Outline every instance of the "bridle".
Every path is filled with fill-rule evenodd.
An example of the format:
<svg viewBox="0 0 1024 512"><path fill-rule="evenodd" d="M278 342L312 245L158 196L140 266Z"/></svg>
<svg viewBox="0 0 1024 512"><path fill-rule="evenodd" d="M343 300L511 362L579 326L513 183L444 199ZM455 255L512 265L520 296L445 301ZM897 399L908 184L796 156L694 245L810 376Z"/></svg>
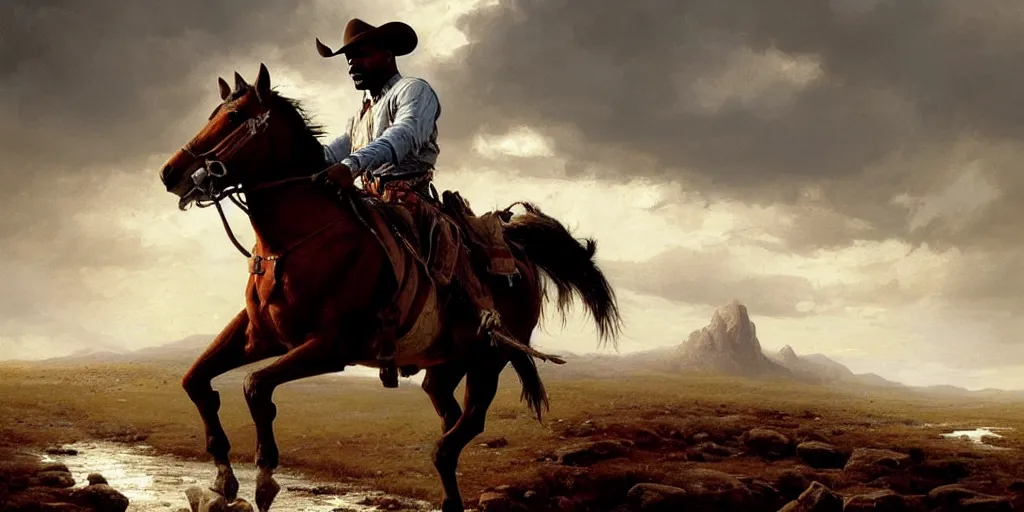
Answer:
<svg viewBox="0 0 1024 512"><path fill-rule="evenodd" d="M226 197L248 215L250 215L247 200L241 195L251 192L268 189L300 181L310 182L320 174L290 177L263 183L248 187L239 184L221 188L217 188L217 182L228 175L228 169L224 162L238 153L256 138L265 134L269 124L271 110L267 109L263 113L247 119L211 149L199 154L194 151L195 138L181 147L184 152L202 165L190 175L194 187L183 195L179 202L179 209L186 210L193 202L199 209L215 205L229 239L239 252L248 259L254 256L240 244L229 225L220 202ZM292 245L297 245L321 231L320 230Z"/></svg>

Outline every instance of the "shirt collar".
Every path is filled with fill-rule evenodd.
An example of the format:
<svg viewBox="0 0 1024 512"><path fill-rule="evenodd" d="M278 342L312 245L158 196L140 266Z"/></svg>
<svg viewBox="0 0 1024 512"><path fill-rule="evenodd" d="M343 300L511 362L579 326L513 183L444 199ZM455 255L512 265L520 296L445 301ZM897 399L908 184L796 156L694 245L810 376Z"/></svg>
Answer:
<svg viewBox="0 0 1024 512"><path fill-rule="evenodd" d="M368 101L372 104L376 104L402 77L401 73L397 73L387 80L382 88L379 96L375 98L372 98L369 91L364 91L364 101Z"/></svg>

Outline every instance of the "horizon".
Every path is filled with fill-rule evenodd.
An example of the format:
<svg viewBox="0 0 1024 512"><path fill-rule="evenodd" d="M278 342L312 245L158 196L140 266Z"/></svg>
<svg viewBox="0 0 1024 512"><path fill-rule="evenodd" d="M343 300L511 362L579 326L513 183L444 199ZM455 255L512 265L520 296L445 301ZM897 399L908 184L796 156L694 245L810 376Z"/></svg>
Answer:
<svg viewBox="0 0 1024 512"><path fill-rule="evenodd" d="M161 164L200 128L219 99L216 80L237 71L251 83L264 62L278 92L300 101L331 141L358 107L359 97L340 60L319 57L313 39L337 48L347 19L408 21L419 34L419 48L397 61L401 73L426 79L440 97L438 190L458 190L480 212L527 199L571 228L575 235L597 239L597 260L617 293L625 324L619 352L630 353L678 344L707 323L713 309L735 298L748 305L764 349L790 345L800 354L821 353L860 373L872 373L909 385L949 384L969 389L1024 389L1024 242L1015 229L1024 207L1016 198L1024 191L1024 105L1017 100L1024 70L1018 3L993 0L981 11L953 0L908 4L895 0L804 2L781 5L729 0L710 10L697 0L626 3L596 0L585 10L535 0L359 1L341 6L327 0L187 2L175 6L99 1L90 5L57 7L13 0L0 60L0 154L4 155L0 249L5 261L0 294L0 360L39 359L90 347L135 350L200 332L216 333L242 306L246 263L230 244L214 210L181 212L156 175ZM548 306L545 327L532 340L547 351L598 352L596 333L577 306L562 327ZM243 246L253 242L247 218L231 205L224 211ZM640 20L652 26L641 32L621 20Z"/></svg>
<svg viewBox="0 0 1024 512"><path fill-rule="evenodd" d="M767 356L777 355L788 346L802 360L810 356L822 356L845 367L857 375L874 375L893 383L899 384L910 389L922 389L940 387L951 387L972 392L993 391L1008 393L1024 392L1024 388L976 387L959 386L942 381L911 384L892 379L888 376L872 371L854 371L842 360L831 355L818 352L804 352L789 344L766 344L758 337L762 353ZM37 363L66 358L83 357L106 353L123 356L128 356L149 349L157 349L177 346L194 339L204 340L204 344L210 343L216 336L215 332L205 334L192 334L179 339L151 344L136 348L114 347L99 349L82 348L72 352L60 355L49 355L41 358L23 359L0 359L0 363L6 362L21 363ZM579 351L560 351L557 355L583 358L592 357L609 357L614 358L635 356L650 353L655 353L678 348L689 342L688 338L675 343L656 345L627 352L613 352L605 350ZM356 365L347 367L344 371L326 374L341 377L378 379L376 370ZM420 372L416 375L401 380L419 383L424 375ZM700 331L707 325L691 330L691 335ZM712 316L722 309L724 305L713 309ZM743 303L734 299L735 302L745 307ZM756 325L752 316L749 320Z"/></svg>

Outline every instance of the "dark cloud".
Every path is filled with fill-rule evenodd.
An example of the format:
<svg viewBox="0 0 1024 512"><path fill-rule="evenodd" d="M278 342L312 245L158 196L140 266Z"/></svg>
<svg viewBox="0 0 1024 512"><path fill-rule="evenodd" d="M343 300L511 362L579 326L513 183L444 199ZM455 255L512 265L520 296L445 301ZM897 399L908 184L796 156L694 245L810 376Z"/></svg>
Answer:
<svg viewBox="0 0 1024 512"><path fill-rule="evenodd" d="M232 70L212 67L227 59L311 37L296 17L305 13L290 2L225 0L214 2L184 0L175 2L98 0L89 2L14 0L4 2L0 33L0 152L4 153L3 176L25 173L66 173L85 166L123 164L154 153L166 153L184 142L175 125L182 115L214 100L215 76ZM256 66L240 71L251 76ZM197 71L202 71L202 88L197 81Z"/></svg>
<svg viewBox="0 0 1024 512"><path fill-rule="evenodd" d="M1024 83L1024 33L1016 0L986 0L982 5L951 0L798 0L790 2L673 0L634 2L596 0L583 5L563 0L511 0L476 11L459 22L470 42L438 76L448 94L443 131L453 138L483 130L499 132L524 123L554 136L558 151L573 161L609 163L615 178L639 175L664 179L680 179L752 202L794 202L803 186L819 184L837 212L863 220L874 229L844 233L847 237L964 240L978 232L944 233L940 228L909 233L907 210L890 202L898 193L928 190L938 174L933 162L952 156L952 148L967 138L985 144L1018 143L1024 132L1024 103L1018 101L1020 83ZM617 166L616 153L640 153L652 158L651 166ZM1020 188L1020 172L1000 169L997 161L992 172L999 184ZM832 231L823 242L828 245L838 240ZM816 241L804 238L798 245L813 247Z"/></svg>
<svg viewBox="0 0 1024 512"><path fill-rule="evenodd" d="M812 314L809 308L799 307L800 303L823 298L811 282L801 277L780 275L758 275L733 265L736 261L723 246L715 249L674 249L642 262L609 261L602 264L614 286L683 303L716 307L738 299L759 315L775 317L800 317Z"/></svg>

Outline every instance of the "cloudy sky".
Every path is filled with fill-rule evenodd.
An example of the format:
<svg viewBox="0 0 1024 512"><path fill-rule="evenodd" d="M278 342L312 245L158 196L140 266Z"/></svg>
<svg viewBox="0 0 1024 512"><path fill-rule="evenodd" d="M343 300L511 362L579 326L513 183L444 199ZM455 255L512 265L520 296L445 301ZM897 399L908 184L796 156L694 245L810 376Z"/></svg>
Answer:
<svg viewBox="0 0 1024 512"><path fill-rule="evenodd" d="M377 25L396 18L416 27L422 44L399 67L434 84L442 103L438 188L459 189L480 210L528 199L599 243L599 258L618 292L627 325L622 353L676 344L708 321L715 307L737 298L749 306L764 348L824 353L860 372L872 371L911 384L951 383L971 387L1024 388L1024 264L1018 219L1024 214L1024 100L1024 5L1017 0L714 0L587 0L430 0L358 1L184 0L161 2L7 0L0 5L0 250L0 358L39 358L90 347L137 348L218 330L241 306L246 264L229 243L212 209L180 212L156 176L161 164L199 129L218 100L216 78L238 71L251 81L264 61L281 93L297 98L335 135L359 101L340 59L320 59L313 38L338 47L345 22L354 15ZM593 351L596 337L586 318L577 313L565 328L552 322L535 340L549 350ZM246 220L233 210L230 217L247 245L252 239Z"/></svg>

